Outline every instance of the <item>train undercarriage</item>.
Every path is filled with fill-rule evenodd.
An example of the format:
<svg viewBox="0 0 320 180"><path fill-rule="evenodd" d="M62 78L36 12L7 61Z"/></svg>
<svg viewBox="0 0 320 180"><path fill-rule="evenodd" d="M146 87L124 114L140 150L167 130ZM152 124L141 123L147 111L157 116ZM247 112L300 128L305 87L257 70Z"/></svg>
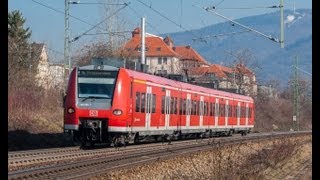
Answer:
<svg viewBox="0 0 320 180"><path fill-rule="evenodd" d="M81 119L79 125L79 130L69 131L69 132L73 137L74 144L79 144L83 147L93 146L96 144L104 144L115 147L120 146L125 146L131 144L137 144L145 142L170 142L175 140L188 139L196 139L227 136L232 136L232 134L241 134L242 136L246 135L250 132L250 128L236 129L227 129L216 131L218 130L207 129L200 132L192 132L177 130L168 132L164 132L153 134L146 132L130 132L122 133L108 132L108 128L106 121L100 120L89 120Z"/></svg>

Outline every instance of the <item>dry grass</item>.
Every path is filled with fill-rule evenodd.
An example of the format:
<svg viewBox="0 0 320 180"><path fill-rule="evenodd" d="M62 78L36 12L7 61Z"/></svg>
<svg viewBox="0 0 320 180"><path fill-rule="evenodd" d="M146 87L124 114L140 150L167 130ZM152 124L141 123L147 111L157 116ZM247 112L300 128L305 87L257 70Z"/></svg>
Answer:
<svg viewBox="0 0 320 180"><path fill-rule="evenodd" d="M252 143L245 143L236 145L222 146L216 149L209 151L197 153L186 156L186 155L167 160L154 162L153 164L139 166L134 168L121 170L112 172L102 177L91 179L164 179L233 179L265 179L271 173L287 162L296 160L292 159L298 156L302 159L311 158L310 152L303 156L299 156L300 149L299 148L298 142L309 141L311 144L310 137L300 137L298 138L294 138L278 140L263 141ZM273 176L276 178L281 176Z"/></svg>

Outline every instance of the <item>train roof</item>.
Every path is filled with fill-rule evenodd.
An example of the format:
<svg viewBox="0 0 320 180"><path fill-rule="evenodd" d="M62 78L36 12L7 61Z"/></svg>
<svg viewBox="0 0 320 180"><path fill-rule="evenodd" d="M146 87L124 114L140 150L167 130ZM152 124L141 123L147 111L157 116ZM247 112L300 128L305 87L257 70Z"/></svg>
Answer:
<svg viewBox="0 0 320 180"><path fill-rule="evenodd" d="M251 97L233 93L223 91L204 87L186 83L169 79L158 76L152 75L123 68L119 68L125 71L132 77L135 79L143 80L149 82L151 82L172 87L179 88L187 89L187 90L199 92L206 93L219 96L227 96L225 97L240 99L248 101L254 101Z"/></svg>

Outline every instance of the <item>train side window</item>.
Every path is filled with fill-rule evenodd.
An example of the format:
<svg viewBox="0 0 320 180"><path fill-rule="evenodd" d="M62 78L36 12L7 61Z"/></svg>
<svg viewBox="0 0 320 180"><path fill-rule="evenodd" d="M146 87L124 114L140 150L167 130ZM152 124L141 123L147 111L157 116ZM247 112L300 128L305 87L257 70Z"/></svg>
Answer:
<svg viewBox="0 0 320 180"><path fill-rule="evenodd" d="M156 95L154 94L152 94L152 113L155 113L156 105Z"/></svg>
<svg viewBox="0 0 320 180"><path fill-rule="evenodd" d="M182 114L185 115L186 115L186 107L187 109L186 104L186 99L183 99L182 103L181 107L182 105Z"/></svg>
<svg viewBox="0 0 320 180"><path fill-rule="evenodd" d="M196 110L197 106L196 105L196 101L191 101L192 103L191 111L191 115L195 115L196 114Z"/></svg>
<svg viewBox="0 0 320 180"><path fill-rule="evenodd" d="M228 117L229 117L229 105L225 104L225 116Z"/></svg>
<svg viewBox="0 0 320 180"><path fill-rule="evenodd" d="M183 99L181 97L180 102L179 111L180 115L182 115L183 109Z"/></svg>
<svg viewBox="0 0 320 180"><path fill-rule="evenodd" d="M136 92L136 110L134 111L139 112L140 112L140 92Z"/></svg>
<svg viewBox="0 0 320 180"><path fill-rule="evenodd" d="M164 114L165 110L165 96L162 96L161 103L161 113Z"/></svg>
<svg viewBox="0 0 320 180"><path fill-rule="evenodd" d="M174 114L177 114L178 112L178 99L176 96L174 99L175 101L174 106L175 106L174 110Z"/></svg>
<svg viewBox="0 0 320 180"><path fill-rule="evenodd" d="M241 110L242 118L245 118L245 107L241 107Z"/></svg>
<svg viewBox="0 0 320 180"><path fill-rule="evenodd" d="M195 115L199 115L199 108L200 102L198 101L194 101L195 105Z"/></svg>
<svg viewBox="0 0 320 180"><path fill-rule="evenodd" d="M145 108L146 94L145 93L141 93L141 112L144 113L145 112Z"/></svg>
<svg viewBox="0 0 320 180"><path fill-rule="evenodd" d="M208 114L208 102L204 102L204 116L207 116Z"/></svg>
<svg viewBox="0 0 320 180"><path fill-rule="evenodd" d="M223 104L221 104L219 105L220 109L220 117L224 117L225 115L225 105Z"/></svg>
<svg viewBox="0 0 320 180"><path fill-rule="evenodd" d="M190 104L191 102L190 106L191 110L190 108L190 115L193 115L194 109L194 101L190 100Z"/></svg>
<svg viewBox="0 0 320 180"><path fill-rule="evenodd" d="M174 107L175 109L174 102L174 97L171 97L170 100L170 107L171 111L170 109L170 114L174 114L174 109L175 111Z"/></svg>

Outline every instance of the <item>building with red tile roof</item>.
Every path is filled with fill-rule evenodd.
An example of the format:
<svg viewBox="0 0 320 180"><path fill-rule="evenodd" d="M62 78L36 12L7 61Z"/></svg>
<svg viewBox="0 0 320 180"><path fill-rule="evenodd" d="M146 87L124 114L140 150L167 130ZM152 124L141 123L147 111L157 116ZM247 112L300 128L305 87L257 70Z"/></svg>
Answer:
<svg viewBox="0 0 320 180"><path fill-rule="evenodd" d="M173 47L173 50L179 54L180 56L181 54L180 60L185 62L188 61L193 61L199 64L198 66L200 67L202 65L208 65L209 63L199 54L189 45L185 46L177 46Z"/></svg>
<svg viewBox="0 0 320 180"><path fill-rule="evenodd" d="M175 46L173 41L168 35L164 38L151 34L146 33L145 42L145 46L146 50L145 55L146 59L146 63L149 67L149 72L151 73L164 75L165 74L183 74L188 71L189 76L199 82L200 81L204 83L208 82L213 83L217 83L217 87L224 88L236 88L236 82L240 79L245 79L245 81L256 85L254 73L243 65L238 65L232 68L216 64L211 65L195 50L190 46ZM140 28L135 28L132 32L132 38L122 46L120 54L123 56L135 61L140 61L141 55L141 33ZM245 76L240 76L241 73Z"/></svg>
<svg viewBox="0 0 320 180"><path fill-rule="evenodd" d="M167 38L165 41L162 37L146 33L145 42L145 48L146 50L145 55L146 59L146 63L149 67L149 72L157 74L179 74L180 60L179 62L181 56L173 50L170 46L165 43L173 43L172 39ZM121 55L128 58L132 60L139 61L141 57L141 39L140 28L135 28L132 33L132 37L121 49Z"/></svg>

